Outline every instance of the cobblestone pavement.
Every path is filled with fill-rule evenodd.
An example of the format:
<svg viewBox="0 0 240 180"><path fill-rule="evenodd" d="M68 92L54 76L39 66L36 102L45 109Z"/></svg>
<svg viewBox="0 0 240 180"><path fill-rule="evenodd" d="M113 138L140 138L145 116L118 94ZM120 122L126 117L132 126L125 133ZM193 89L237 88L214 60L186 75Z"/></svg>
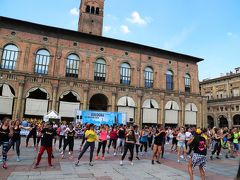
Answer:
<svg viewBox="0 0 240 180"><path fill-rule="evenodd" d="M21 162L16 162L16 156L13 150L9 150L8 166L8 170L0 169L0 180L32 180L47 180L51 179L58 180L73 180L77 179L84 180L122 180L139 180L143 179L152 180L158 179L159 180L185 180L189 179L187 171L187 162L183 161L179 163L176 162L176 157L175 152L169 151L169 145L166 145L166 152L163 159L161 159L161 165L158 164L152 165L150 160L152 152L150 151L143 156L140 156L141 160L134 159L134 165L132 166L127 160L123 162L123 166L119 165L120 156L114 157L110 151L110 154L106 154L106 161L99 160L94 162L94 166L92 167L88 165L89 153L87 151L80 162L80 166L76 167L75 168L74 163L78 154L78 150L80 142L79 140L75 141L75 152L74 150L75 159L71 160L67 158L67 152L65 159L61 159L58 150L54 150L53 168L47 167L46 152L44 155L38 169L33 169L33 165L36 160L37 152L34 152L33 147L25 148L25 138L22 138L21 157ZM208 160L206 172L207 175L206 180L232 180L236 176L239 159L227 159L223 158L220 160ZM197 167L194 171L196 180L200 179Z"/></svg>

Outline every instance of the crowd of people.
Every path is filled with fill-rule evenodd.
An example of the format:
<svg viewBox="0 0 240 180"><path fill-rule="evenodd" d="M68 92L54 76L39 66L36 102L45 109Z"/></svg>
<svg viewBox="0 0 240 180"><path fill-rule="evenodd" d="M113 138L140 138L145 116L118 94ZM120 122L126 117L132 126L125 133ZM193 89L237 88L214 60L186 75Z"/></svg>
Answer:
<svg viewBox="0 0 240 180"><path fill-rule="evenodd" d="M53 146L58 141L58 149L62 158L65 158L66 150L68 146L69 158L73 159L74 142L80 133L82 140L81 145L79 148L79 154L75 165L78 166L82 157L90 146L90 154L89 165L93 166L95 143L97 143L97 148L95 156L95 160L105 160L105 154L113 153L113 156L121 156L119 157L121 167L129 150L128 159L133 166L133 159L140 160L140 155L145 156L147 152L152 153L152 157L151 164L161 164L161 158L164 158L165 145L171 143L171 151L176 152L176 160L179 164L181 160L188 161L188 168L190 179L193 179L193 168L199 165L200 174L203 180L205 176L205 169L207 158L207 151L210 152L209 160L220 159L220 154L226 158L234 158L239 156L239 146L240 132L238 128L211 128L201 129L193 127L179 127L175 128L165 127L158 125L154 127L150 126L145 126L141 128L136 125L116 125L112 126L104 125L97 127L93 124L77 125L64 123L58 124L49 122L37 124L33 123L26 127L22 126L20 120L11 120L8 118L4 118L1 123L0 128L0 146L2 146L2 154L1 161L3 162L2 166L5 170L7 167L7 157L8 151L12 148L16 148L17 161L20 161L20 149L21 137L20 133L22 129L29 131L26 140L26 147L28 147L30 138L33 138L34 150L39 151L34 168L37 168L46 149L48 156L48 165L52 168Z"/></svg>

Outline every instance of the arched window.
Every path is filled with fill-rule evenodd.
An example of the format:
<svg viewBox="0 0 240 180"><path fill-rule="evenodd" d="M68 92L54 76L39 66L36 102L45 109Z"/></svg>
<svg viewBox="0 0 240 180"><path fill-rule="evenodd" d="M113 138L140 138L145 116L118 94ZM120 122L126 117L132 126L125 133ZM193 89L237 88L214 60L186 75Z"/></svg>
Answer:
<svg viewBox="0 0 240 180"><path fill-rule="evenodd" d="M48 74L48 67L50 59L50 54L47 50L43 49L39 50L38 50L36 54L35 65L35 73L40 74Z"/></svg>
<svg viewBox="0 0 240 180"><path fill-rule="evenodd" d="M96 10L96 14L99 15L100 13L99 7L97 7Z"/></svg>
<svg viewBox="0 0 240 180"><path fill-rule="evenodd" d="M166 89L169 90L173 90L173 72L170 70L168 70L166 74Z"/></svg>
<svg viewBox="0 0 240 180"><path fill-rule="evenodd" d="M129 64L127 63L123 63L121 64L120 75L120 84L123 84L130 85L131 81L131 68Z"/></svg>
<svg viewBox="0 0 240 180"><path fill-rule="evenodd" d="M97 81L102 81L104 82L106 78L106 61L103 59L97 59L96 63L95 61L94 76L94 80Z"/></svg>
<svg viewBox="0 0 240 180"><path fill-rule="evenodd" d="M146 67L144 73L145 84L145 88L152 88L153 86L153 69L150 67Z"/></svg>
<svg viewBox="0 0 240 180"><path fill-rule="evenodd" d="M3 69L14 70L16 66L16 63L18 55L18 47L16 45L12 44L9 44L4 47L2 56L1 61L1 69Z"/></svg>
<svg viewBox="0 0 240 180"><path fill-rule="evenodd" d="M67 57L66 72L66 77L71 77L78 78L79 64L80 60L78 56L75 54L71 54Z"/></svg>
<svg viewBox="0 0 240 180"><path fill-rule="evenodd" d="M87 13L90 13L90 7L91 6L87 5L86 10Z"/></svg>
<svg viewBox="0 0 240 180"><path fill-rule="evenodd" d="M91 7L91 14L95 14L95 7Z"/></svg>
<svg viewBox="0 0 240 180"><path fill-rule="evenodd" d="M190 75L187 73L186 73L184 78L185 80L184 79L185 85L185 92L190 92L190 86L191 82L190 84L191 79Z"/></svg>

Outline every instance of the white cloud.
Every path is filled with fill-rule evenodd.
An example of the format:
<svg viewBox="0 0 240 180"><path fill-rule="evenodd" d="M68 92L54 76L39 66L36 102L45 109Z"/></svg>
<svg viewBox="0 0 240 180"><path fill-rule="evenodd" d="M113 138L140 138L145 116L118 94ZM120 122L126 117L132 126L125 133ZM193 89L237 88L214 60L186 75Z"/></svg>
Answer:
<svg viewBox="0 0 240 180"><path fill-rule="evenodd" d="M232 32L228 32L227 35L228 36L231 38L238 38L238 34Z"/></svg>
<svg viewBox="0 0 240 180"><path fill-rule="evenodd" d="M104 32L108 32L113 28L110 26L104 26L103 29Z"/></svg>
<svg viewBox="0 0 240 180"><path fill-rule="evenodd" d="M79 16L79 9L75 7L76 8L72 8L70 11L70 14L74 16Z"/></svg>
<svg viewBox="0 0 240 180"><path fill-rule="evenodd" d="M127 22L128 21L134 24L141 25L146 25L151 18L147 17L149 18L142 18L140 14L136 11L132 12L132 13L130 18L127 18Z"/></svg>
<svg viewBox="0 0 240 180"><path fill-rule="evenodd" d="M122 30L120 31L124 34L126 34L130 33L130 31L128 27L129 26L123 25L122 25L120 30Z"/></svg>
<svg viewBox="0 0 240 180"><path fill-rule="evenodd" d="M164 43L163 47L166 49L172 50L173 49L177 47L183 43L193 31L194 29L194 27L189 27L187 28L183 28L181 32L177 33Z"/></svg>

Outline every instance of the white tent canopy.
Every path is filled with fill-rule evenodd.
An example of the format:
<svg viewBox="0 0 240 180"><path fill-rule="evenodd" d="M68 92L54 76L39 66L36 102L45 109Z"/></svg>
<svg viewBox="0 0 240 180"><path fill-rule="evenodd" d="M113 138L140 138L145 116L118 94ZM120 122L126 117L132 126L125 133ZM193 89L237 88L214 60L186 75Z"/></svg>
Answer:
<svg viewBox="0 0 240 180"><path fill-rule="evenodd" d="M61 119L61 115L60 117L57 112L53 110L52 109L49 113L48 111L48 114L44 115L44 121L46 122L50 120L48 119L56 119L60 120Z"/></svg>

